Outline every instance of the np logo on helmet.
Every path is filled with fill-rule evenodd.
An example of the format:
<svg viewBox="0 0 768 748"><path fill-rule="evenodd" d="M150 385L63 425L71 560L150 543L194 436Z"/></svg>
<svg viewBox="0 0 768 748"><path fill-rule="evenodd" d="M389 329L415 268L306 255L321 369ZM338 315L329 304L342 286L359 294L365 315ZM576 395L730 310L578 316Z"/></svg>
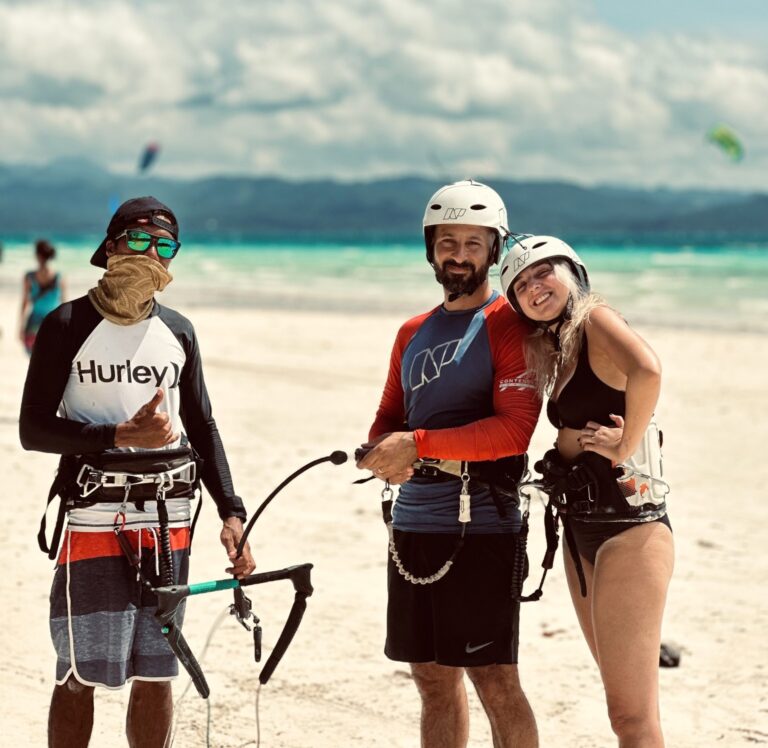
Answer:
<svg viewBox="0 0 768 748"><path fill-rule="evenodd" d="M467 212L465 208L455 209L457 208L447 208L442 220L458 220L464 216L466 212Z"/></svg>
<svg viewBox="0 0 768 748"><path fill-rule="evenodd" d="M530 256L530 251L525 251L518 257L514 258L513 270L516 272L522 268L527 262Z"/></svg>

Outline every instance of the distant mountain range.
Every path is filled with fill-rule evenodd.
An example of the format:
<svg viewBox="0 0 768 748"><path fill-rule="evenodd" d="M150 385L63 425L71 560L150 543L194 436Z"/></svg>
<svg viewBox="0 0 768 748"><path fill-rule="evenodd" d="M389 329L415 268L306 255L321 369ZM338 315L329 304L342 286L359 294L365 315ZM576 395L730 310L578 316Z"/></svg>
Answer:
<svg viewBox="0 0 768 748"><path fill-rule="evenodd" d="M101 234L115 206L128 197L151 194L167 203L177 213L184 235L202 237L293 239L412 239L418 236L425 202L440 183L432 178L407 177L350 183L331 180L303 181L235 176L185 180L115 175L86 160L67 159L42 167L0 165L0 236ZM743 238L768 236L768 193L698 190L644 189L607 186L587 187L563 182L490 180L507 204L512 231L550 233L567 237L639 237L681 235L720 240L724 235Z"/></svg>

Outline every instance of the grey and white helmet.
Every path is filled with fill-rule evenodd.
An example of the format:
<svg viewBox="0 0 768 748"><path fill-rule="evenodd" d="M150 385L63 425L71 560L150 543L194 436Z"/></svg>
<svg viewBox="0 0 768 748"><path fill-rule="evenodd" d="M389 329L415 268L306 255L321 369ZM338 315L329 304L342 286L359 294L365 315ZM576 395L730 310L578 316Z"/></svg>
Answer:
<svg viewBox="0 0 768 748"><path fill-rule="evenodd" d="M439 225L461 224L488 227L498 233L490 259L491 264L498 263L504 242L509 233L507 225L507 213L504 203L496 191L482 183L470 179L456 182L442 187L430 198L425 211L423 223L427 260L433 264L433 240L435 227Z"/></svg>

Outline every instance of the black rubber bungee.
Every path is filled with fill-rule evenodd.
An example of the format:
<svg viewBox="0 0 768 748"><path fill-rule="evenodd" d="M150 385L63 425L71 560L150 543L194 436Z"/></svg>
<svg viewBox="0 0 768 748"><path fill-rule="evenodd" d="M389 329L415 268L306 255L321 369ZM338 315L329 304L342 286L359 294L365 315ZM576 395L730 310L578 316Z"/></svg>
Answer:
<svg viewBox="0 0 768 748"><path fill-rule="evenodd" d="M174 574L172 550L169 531L167 507L165 499L158 497L157 504L157 508L159 524L160 548L160 575L162 586L172 586L174 583Z"/></svg>

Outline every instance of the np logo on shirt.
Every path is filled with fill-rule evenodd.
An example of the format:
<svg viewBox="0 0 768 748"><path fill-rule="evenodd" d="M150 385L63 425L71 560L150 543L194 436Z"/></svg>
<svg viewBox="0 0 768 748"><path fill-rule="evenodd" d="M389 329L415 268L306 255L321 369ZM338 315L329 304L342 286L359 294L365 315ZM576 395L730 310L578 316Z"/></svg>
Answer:
<svg viewBox="0 0 768 748"><path fill-rule="evenodd" d="M439 345L432 349L424 349L415 355L410 368L409 376L410 388L414 390L438 378L443 367L451 363L454 359L462 339L458 338Z"/></svg>
<svg viewBox="0 0 768 748"><path fill-rule="evenodd" d="M98 364L93 359L84 363L76 361L76 372L81 384L89 383L94 384L98 382L107 383L115 382L120 383L152 384L157 387L161 387L164 381L169 382L168 387L172 389L178 387L181 368L175 363L159 368L155 366L139 365L133 365L130 360L126 360L124 364Z"/></svg>

